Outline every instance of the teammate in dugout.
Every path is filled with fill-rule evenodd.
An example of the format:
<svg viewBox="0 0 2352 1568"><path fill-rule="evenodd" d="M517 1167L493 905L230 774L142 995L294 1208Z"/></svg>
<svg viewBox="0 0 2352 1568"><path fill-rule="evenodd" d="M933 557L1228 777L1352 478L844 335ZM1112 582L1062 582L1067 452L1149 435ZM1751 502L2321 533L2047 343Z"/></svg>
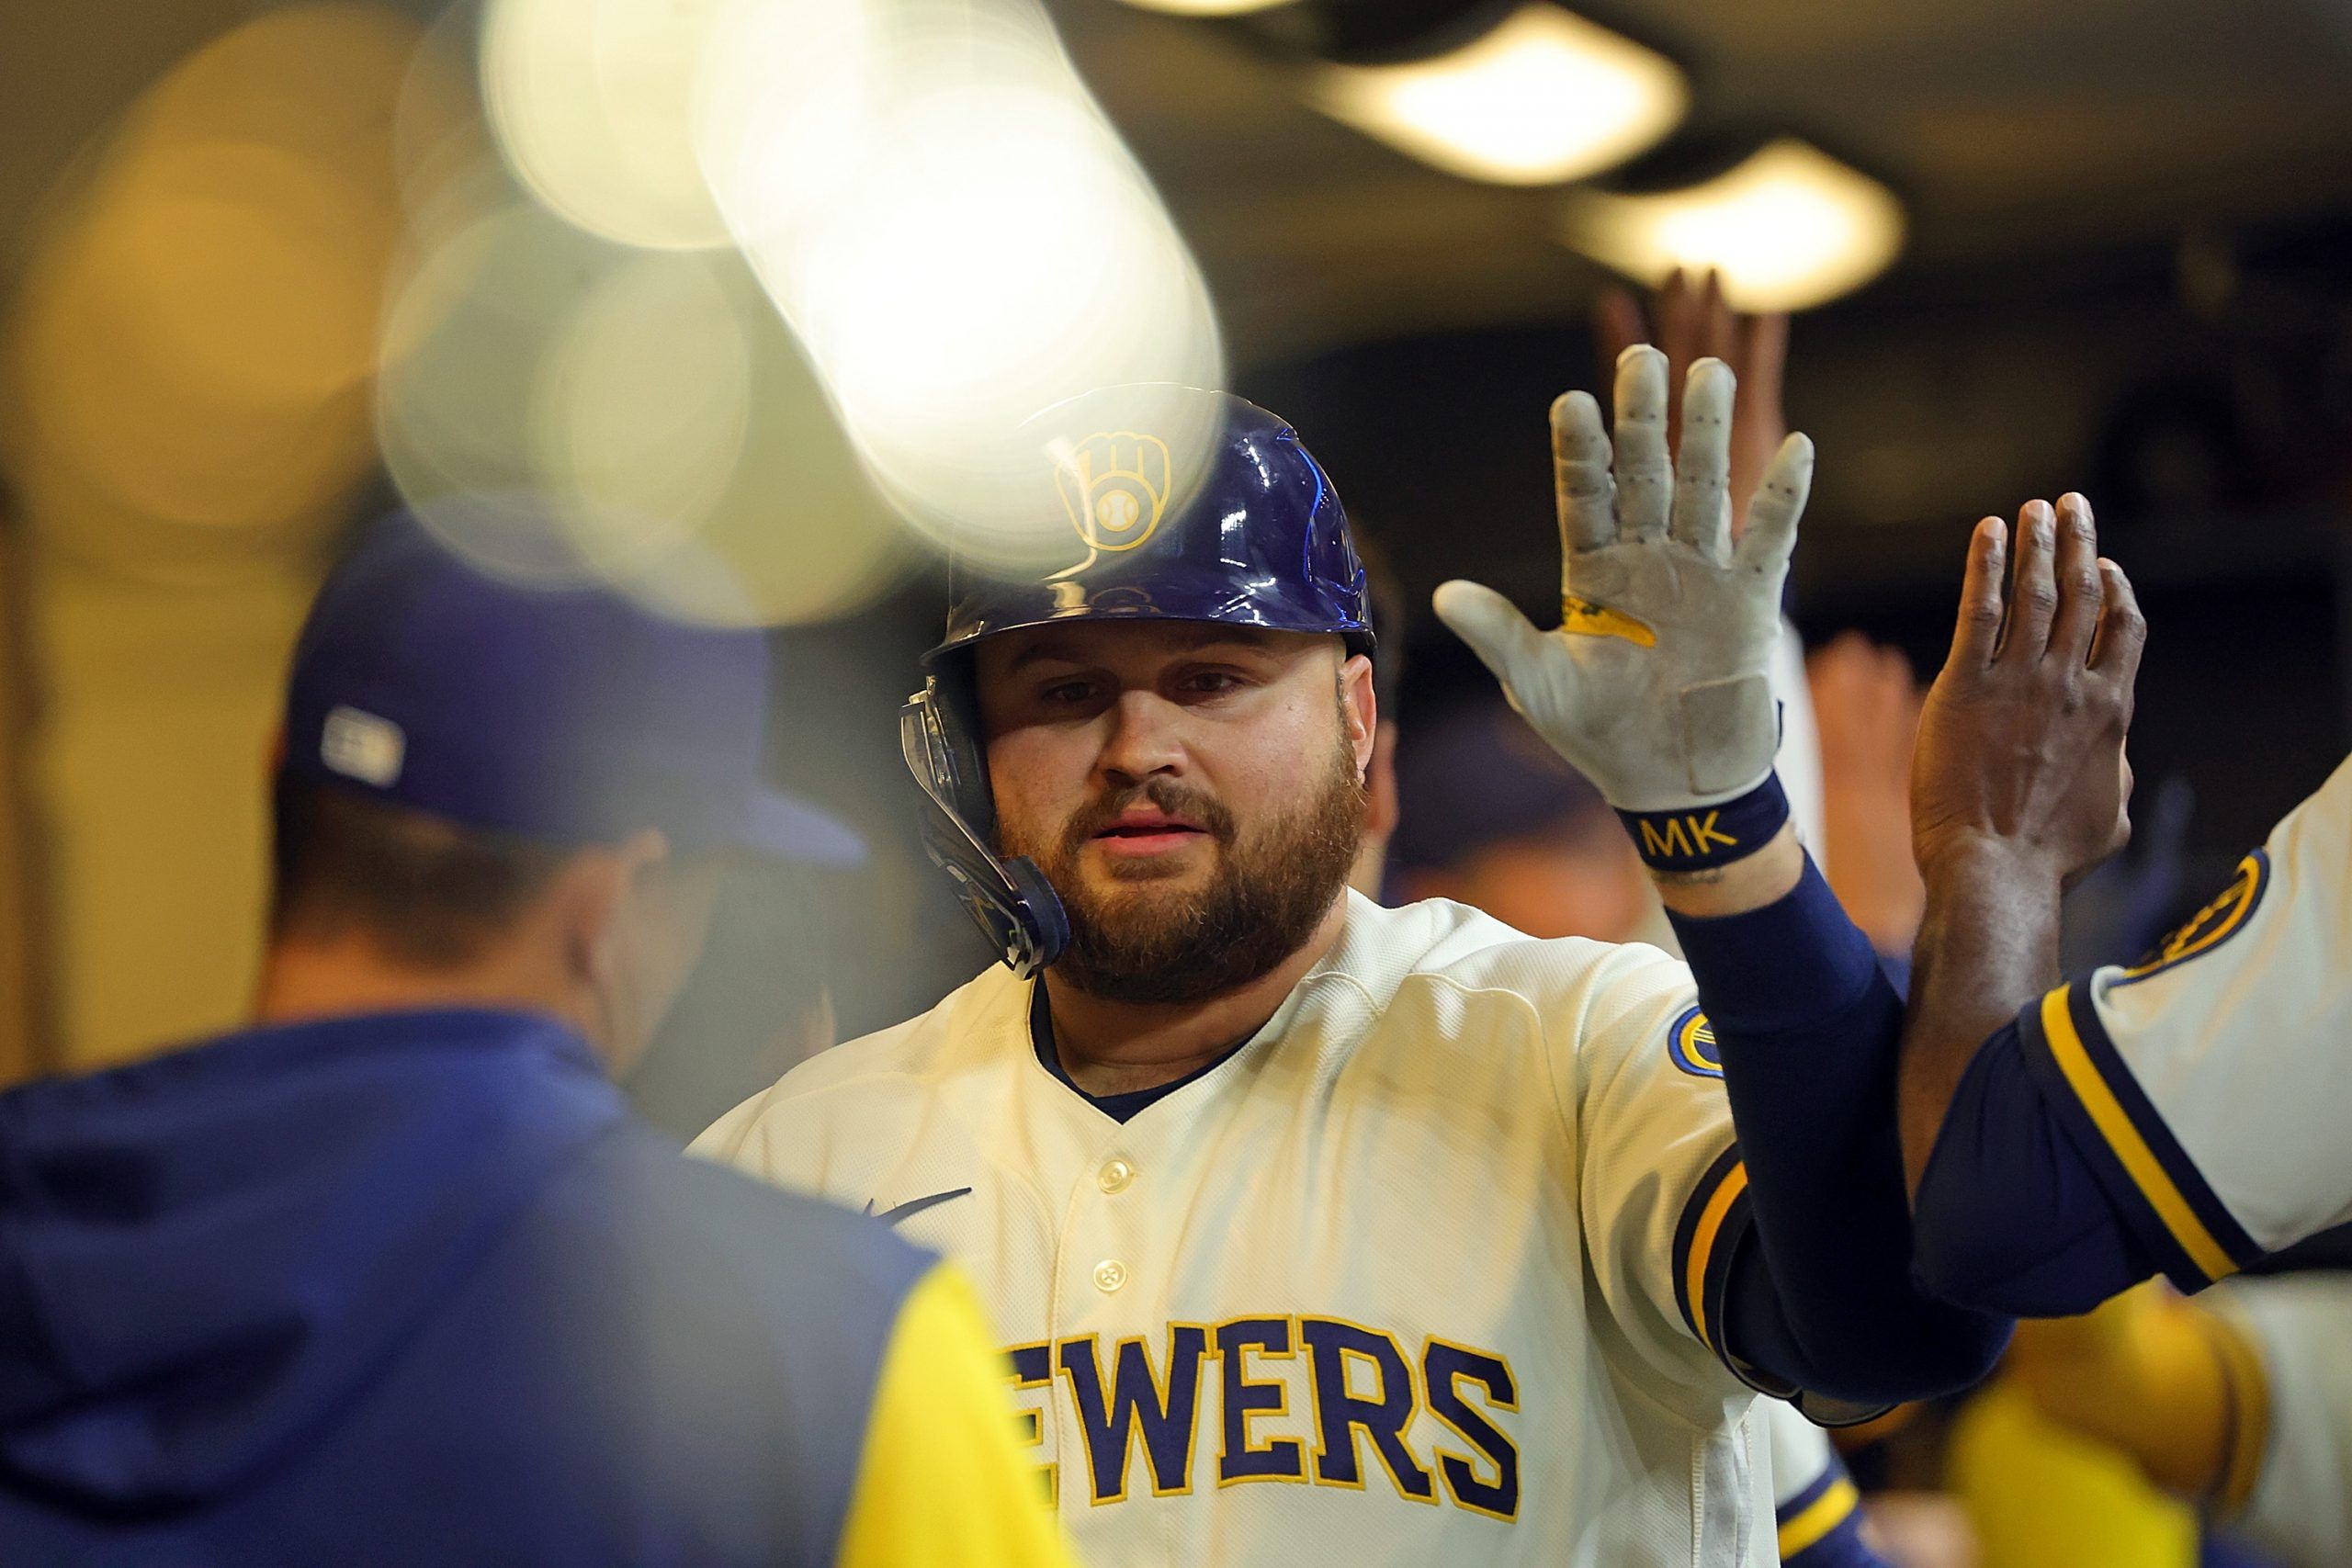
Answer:
<svg viewBox="0 0 2352 1568"><path fill-rule="evenodd" d="M2034 1316L2078 1314L2158 1271L2192 1292L2266 1255L2352 1219L2352 1167L2310 1155L2335 1146L2352 1114L2346 1078L2326 1060L2352 1022L2341 959L2352 848L2352 763L2288 815L2207 908L2139 962L2062 978L2054 955L2061 887L2122 841L2129 773L2123 754L2144 626L2121 570L2099 558L2089 504L2075 495L2029 506L2018 517L2015 589L2004 592L2007 531L1988 517L1973 539L1960 627L1924 715L1915 777L1915 834L1930 896L1901 1070L1905 1149L1917 1191L1921 1269L1941 1292Z"/></svg>
<svg viewBox="0 0 2352 1568"><path fill-rule="evenodd" d="M720 865L733 852L838 865L859 848L848 830L758 780L768 652L757 633L686 628L598 591L534 592L483 578L399 518L375 530L328 579L296 651L277 786L274 919L254 1026L135 1066L0 1094L0 1561L11 1564L842 1564L843 1568L1055 1568L1068 1554L1016 1454L978 1310L954 1269L843 1211L695 1164L630 1117L608 1078L643 1048L701 950Z"/></svg>
<svg viewBox="0 0 2352 1568"><path fill-rule="evenodd" d="M1679 475L1668 456L1664 357L1642 347L1621 362L1614 452L1589 396L1562 398L1554 413L1568 623L1547 636L1483 589L1442 590L1439 610L1498 669L1537 729L1633 818L1700 976L1652 949L1532 939L1442 901L1388 910L1346 892L1375 718L1362 573L1332 483L1283 423L1239 399L1160 389L1107 389L1033 421L1039 515L1068 519L1069 558L1040 581L963 578L926 683L901 718L935 853L1005 959L916 1020L826 1053L720 1121L696 1147L754 1173L865 1205L970 1268L1009 1348L1024 1433L1083 1553L1094 1563L1768 1563L1776 1553L1751 1389L1862 1408L1974 1382L1999 1348L2007 1322L1939 1306L1912 1289L1890 1062L1847 1049L1891 1031L1900 1005L1793 839L1770 767L1776 725L1764 674L1812 454L1800 436L1780 453L1736 550L1726 541L1725 454L1732 377L1713 360L1691 372ZM1214 430L1200 466L1170 460L1167 420Z"/></svg>
<svg viewBox="0 0 2352 1568"><path fill-rule="evenodd" d="M1991 517L1977 525L1951 656L1928 699L1915 773L1915 835L1928 892L1910 1019L1902 1035L1902 1105L1923 1279L1950 1298L2038 1317L2080 1314L2156 1273L2192 1294L2279 1250L2352 1221L2352 1165L2337 1154L2352 1113L2352 1082L2334 1060L2352 1026L2345 944L2352 911L2352 761L2290 812L2207 907L2138 962L2063 977L2055 956L2062 887L2121 841L2133 680L2145 628L2126 579L2098 553L2089 504L2075 494L2026 507L2018 520L2014 584L2004 587L2009 535ZM2281 1280L2252 1284L2212 1320L2239 1329L2201 1358L2208 1416L2171 1408L2150 1416L2175 1442L2154 1470L2301 1561L2339 1561L2351 1532L2352 1428L2335 1361L2300 1348L2341 1332L2342 1296L2324 1286ZM2196 1318L2152 1311L2143 1324L2194 1323Z"/></svg>

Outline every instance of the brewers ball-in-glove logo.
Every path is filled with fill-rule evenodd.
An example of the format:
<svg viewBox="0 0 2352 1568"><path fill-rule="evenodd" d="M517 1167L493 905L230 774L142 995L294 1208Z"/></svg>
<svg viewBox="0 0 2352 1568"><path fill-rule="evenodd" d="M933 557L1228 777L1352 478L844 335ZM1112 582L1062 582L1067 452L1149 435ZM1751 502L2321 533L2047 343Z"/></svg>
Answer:
<svg viewBox="0 0 2352 1568"><path fill-rule="evenodd" d="M1158 529L1168 504L1171 479L1171 462L1167 444L1156 437L1126 430L1093 434L1059 456L1055 465L1055 487L1078 534L1094 550L1108 552L1128 551L1147 542Z"/></svg>
<svg viewBox="0 0 2352 1568"><path fill-rule="evenodd" d="M2269 883L2270 863L2266 850L2257 849L2242 859L2228 886L2181 926L2165 937L2155 949L2124 969L2118 984L2143 979L2211 950L2245 926L2258 906Z"/></svg>

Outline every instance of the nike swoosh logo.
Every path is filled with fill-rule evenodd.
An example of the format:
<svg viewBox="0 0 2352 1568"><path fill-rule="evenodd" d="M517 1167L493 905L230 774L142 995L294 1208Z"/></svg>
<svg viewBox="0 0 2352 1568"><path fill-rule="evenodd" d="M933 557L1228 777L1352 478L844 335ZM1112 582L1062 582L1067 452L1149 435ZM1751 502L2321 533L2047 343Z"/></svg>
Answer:
<svg viewBox="0 0 2352 1568"><path fill-rule="evenodd" d="M872 1199L867 1201L864 1212L888 1224L894 1225L913 1215L951 1200L969 1194L974 1190L967 1187L937 1193L898 1205L876 1214Z"/></svg>

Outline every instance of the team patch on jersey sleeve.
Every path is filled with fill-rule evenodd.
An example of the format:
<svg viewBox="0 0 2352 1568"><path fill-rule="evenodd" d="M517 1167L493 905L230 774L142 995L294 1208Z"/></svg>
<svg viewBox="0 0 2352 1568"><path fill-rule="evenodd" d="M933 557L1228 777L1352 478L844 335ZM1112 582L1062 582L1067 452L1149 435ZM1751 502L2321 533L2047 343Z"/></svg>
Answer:
<svg viewBox="0 0 2352 1568"><path fill-rule="evenodd" d="M2257 908L2271 881L2271 865L2267 851L2257 848L2242 860L2227 887L2140 960L2126 967L2111 984L2123 985L2146 978L2211 951L2245 926Z"/></svg>
<svg viewBox="0 0 2352 1568"><path fill-rule="evenodd" d="M2191 1292L2235 1272L2262 1251L2230 1214L2145 1095L2106 1032L2086 978L2054 989L2022 1011L2018 1023L2025 1060L2043 1095L2057 1111L2127 1224L2165 1262L2165 1272L2181 1290Z"/></svg>
<svg viewBox="0 0 2352 1568"><path fill-rule="evenodd" d="M1667 1050L1674 1066L1687 1074L1721 1080L1724 1073L1715 1036L1705 1014L1700 1007L1694 1005L1679 1014L1668 1029Z"/></svg>
<svg viewBox="0 0 2352 1568"><path fill-rule="evenodd" d="M1750 1221L1747 1173L1737 1145L1734 1145L1707 1168L1687 1201L1674 1237L1672 1258L1676 1303L1689 1329L1737 1372L1724 1339L1723 1308L1733 1255Z"/></svg>

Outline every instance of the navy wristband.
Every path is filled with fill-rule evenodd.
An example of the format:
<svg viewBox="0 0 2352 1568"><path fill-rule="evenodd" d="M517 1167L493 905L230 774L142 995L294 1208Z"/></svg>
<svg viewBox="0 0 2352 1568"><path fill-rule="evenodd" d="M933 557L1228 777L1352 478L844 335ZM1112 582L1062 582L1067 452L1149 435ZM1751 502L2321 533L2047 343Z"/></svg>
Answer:
<svg viewBox="0 0 2352 1568"><path fill-rule="evenodd" d="M1776 773L1769 773L1759 785L1739 797L1715 805L1652 812L1619 811L1642 861L1654 870L1685 872L1716 868L1744 858L1767 845L1790 816L1789 804Z"/></svg>

